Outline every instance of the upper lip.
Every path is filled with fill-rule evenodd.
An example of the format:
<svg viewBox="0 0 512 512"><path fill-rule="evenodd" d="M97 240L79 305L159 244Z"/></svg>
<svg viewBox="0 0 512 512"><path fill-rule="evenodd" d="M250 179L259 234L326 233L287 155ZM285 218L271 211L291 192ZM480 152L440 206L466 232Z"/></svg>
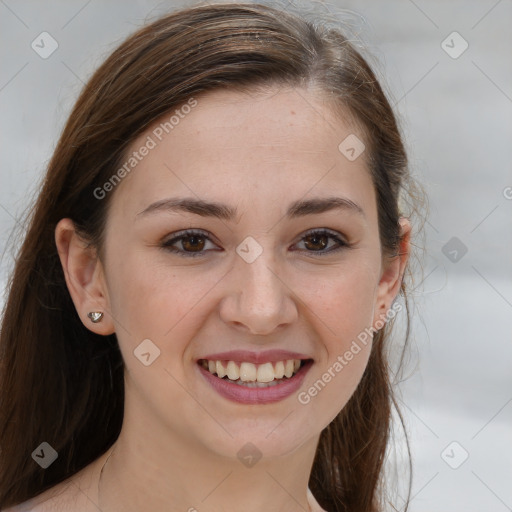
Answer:
<svg viewBox="0 0 512 512"><path fill-rule="evenodd" d="M307 360L312 358L304 354L283 350L275 349L265 351L257 352L245 350L238 350L215 353L206 355L198 359L198 361L202 359L217 361L222 361L224 360L238 362L249 362L255 364L260 364L268 362L274 362L294 359Z"/></svg>

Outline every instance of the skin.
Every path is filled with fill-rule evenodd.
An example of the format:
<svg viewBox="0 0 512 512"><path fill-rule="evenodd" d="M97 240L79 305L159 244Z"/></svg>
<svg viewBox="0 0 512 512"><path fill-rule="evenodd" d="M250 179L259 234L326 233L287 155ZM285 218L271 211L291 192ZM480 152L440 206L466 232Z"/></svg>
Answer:
<svg viewBox="0 0 512 512"><path fill-rule="evenodd" d="M340 153L338 146L351 132L365 139L348 121L334 116L332 107L314 90L277 88L266 92L213 91L197 97L198 105L159 143L115 189L107 220L104 262L78 238L69 219L61 219L54 233L70 294L85 327L104 336L116 332L125 362L126 402L124 423L119 439L111 450L59 488L69 510L102 510L106 512L146 510L159 511L207 510L233 512L322 510L314 500L307 498L308 481L320 433L346 404L364 373L371 347L369 342L306 406L298 402L296 393L275 404L243 405L223 398L202 379L195 361L205 354L240 348L255 351L279 348L303 353L315 360L299 392L307 389L346 352L359 333L381 320L397 295L409 253L410 223L402 217L402 243L399 257L383 259L379 239L375 191L363 155L351 162ZM157 200L179 196L219 202L238 209L239 216L233 221L165 211L143 216L136 215ZM350 210L335 210L288 220L284 213L292 201L332 196L349 198L363 209L364 216ZM162 248L160 244L188 227L214 236L202 239L204 256L186 257ZM320 256L315 243L304 238L307 230L327 228L351 245ZM144 366L132 353L142 340L150 338L162 353L150 366ZM253 237L264 250L254 262L246 263L235 250L247 236ZM250 441L264 456L249 469L238 461L236 453ZM94 325L87 317L88 311L104 311L104 320ZM131 151L141 147L154 126L134 141ZM175 248L191 250L187 239L174 243ZM99 496L98 485L100 469L111 453L102 475ZM336 240L328 238L329 247L337 247Z"/></svg>

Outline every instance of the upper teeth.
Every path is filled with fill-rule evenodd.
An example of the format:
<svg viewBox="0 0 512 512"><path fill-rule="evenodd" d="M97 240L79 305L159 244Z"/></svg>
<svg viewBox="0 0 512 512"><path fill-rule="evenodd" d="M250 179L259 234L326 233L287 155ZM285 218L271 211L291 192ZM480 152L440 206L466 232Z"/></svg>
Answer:
<svg viewBox="0 0 512 512"><path fill-rule="evenodd" d="M258 365L248 362L222 361L202 360L202 366L210 371L210 373L215 374L220 378L227 376L230 379L235 381L239 379L244 382L260 382L262 383L271 382L275 379L282 379L285 375L288 379L300 368L301 360L289 359L291 360L279 361L274 363L270 362Z"/></svg>

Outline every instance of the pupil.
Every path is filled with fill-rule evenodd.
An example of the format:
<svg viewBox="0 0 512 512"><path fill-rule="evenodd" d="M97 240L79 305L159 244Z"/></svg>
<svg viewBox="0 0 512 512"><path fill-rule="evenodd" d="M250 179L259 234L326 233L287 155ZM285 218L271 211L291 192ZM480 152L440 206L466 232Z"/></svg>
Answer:
<svg viewBox="0 0 512 512"><path fill-rule="evenodd" d="M319 235L321 236L315 235L310 235L308 238L313 241L313 245L321 244L319 245L322 247L318 247L321 249L326 247L327 246L326 235Z"/></svg>
<svg viewBox="0 0 512 512"><path fill-rule="evenodd" d="M193 249L202 248L203 242L202 246L201 244L202 243L197 241L202 239L198 236L189 236L186 240L185 245L191 246L189 247Z"/></svg>

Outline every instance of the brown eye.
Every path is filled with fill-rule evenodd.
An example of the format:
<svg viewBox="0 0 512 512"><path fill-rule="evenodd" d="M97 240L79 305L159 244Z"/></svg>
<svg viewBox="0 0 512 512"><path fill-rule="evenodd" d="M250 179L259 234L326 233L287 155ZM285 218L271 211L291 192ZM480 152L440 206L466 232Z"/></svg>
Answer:
<svg viewBox="0 0 512 512"><path fill-rule="evenodd" d="M182 232L168 240L161 243L161 247L170 252L173 252L183 256L189 256L193 257L198 256L205 256L208 252L207 244L209 243L214 246L208 235L201 232L189 231Z"/></svg>
<svg viewBox="0 0 512 512"><path fill-rule="evenodd" d="M313 250L313 251L325 249L326 246L327 248L329 236L324 234L311 234L304 237L306 248Z"/></svg>
<svg viewBox="0 0 512 512"><path fill-rule="evenodd" d="M204 237L196 235L190 235L192 236L182 237L182 246L184 250L189 251L195 252L196 251L200 251L204 248L205 244Z"/></svg>
<svg viewBox="0 0 512 512"><path fill-rule="evenodd" d="M190 231L188 232L182 232L170 239L161 243L161 247L170 252L176 253L180 255L193 257L198 256L206 256L209 252L206 246L209 243L215 246L208 235L200 232ZM344 248L352 247L351 245L343 240L335 234L324 230L317 230L306 234L299 242L304 244L306 253L316 253L319 255L328 255ZM214 248L210 250L220 250Z"/></svg>
<svg viewBox="0 0 512 512"><path fill-rule="evenodd" d="M300 243L303 243L307 253L318 253L318 255L328 255L344 248L350 247L350 244L341 239L337 234L324 230L318 230L307 233L301 240Z"/></svg>

